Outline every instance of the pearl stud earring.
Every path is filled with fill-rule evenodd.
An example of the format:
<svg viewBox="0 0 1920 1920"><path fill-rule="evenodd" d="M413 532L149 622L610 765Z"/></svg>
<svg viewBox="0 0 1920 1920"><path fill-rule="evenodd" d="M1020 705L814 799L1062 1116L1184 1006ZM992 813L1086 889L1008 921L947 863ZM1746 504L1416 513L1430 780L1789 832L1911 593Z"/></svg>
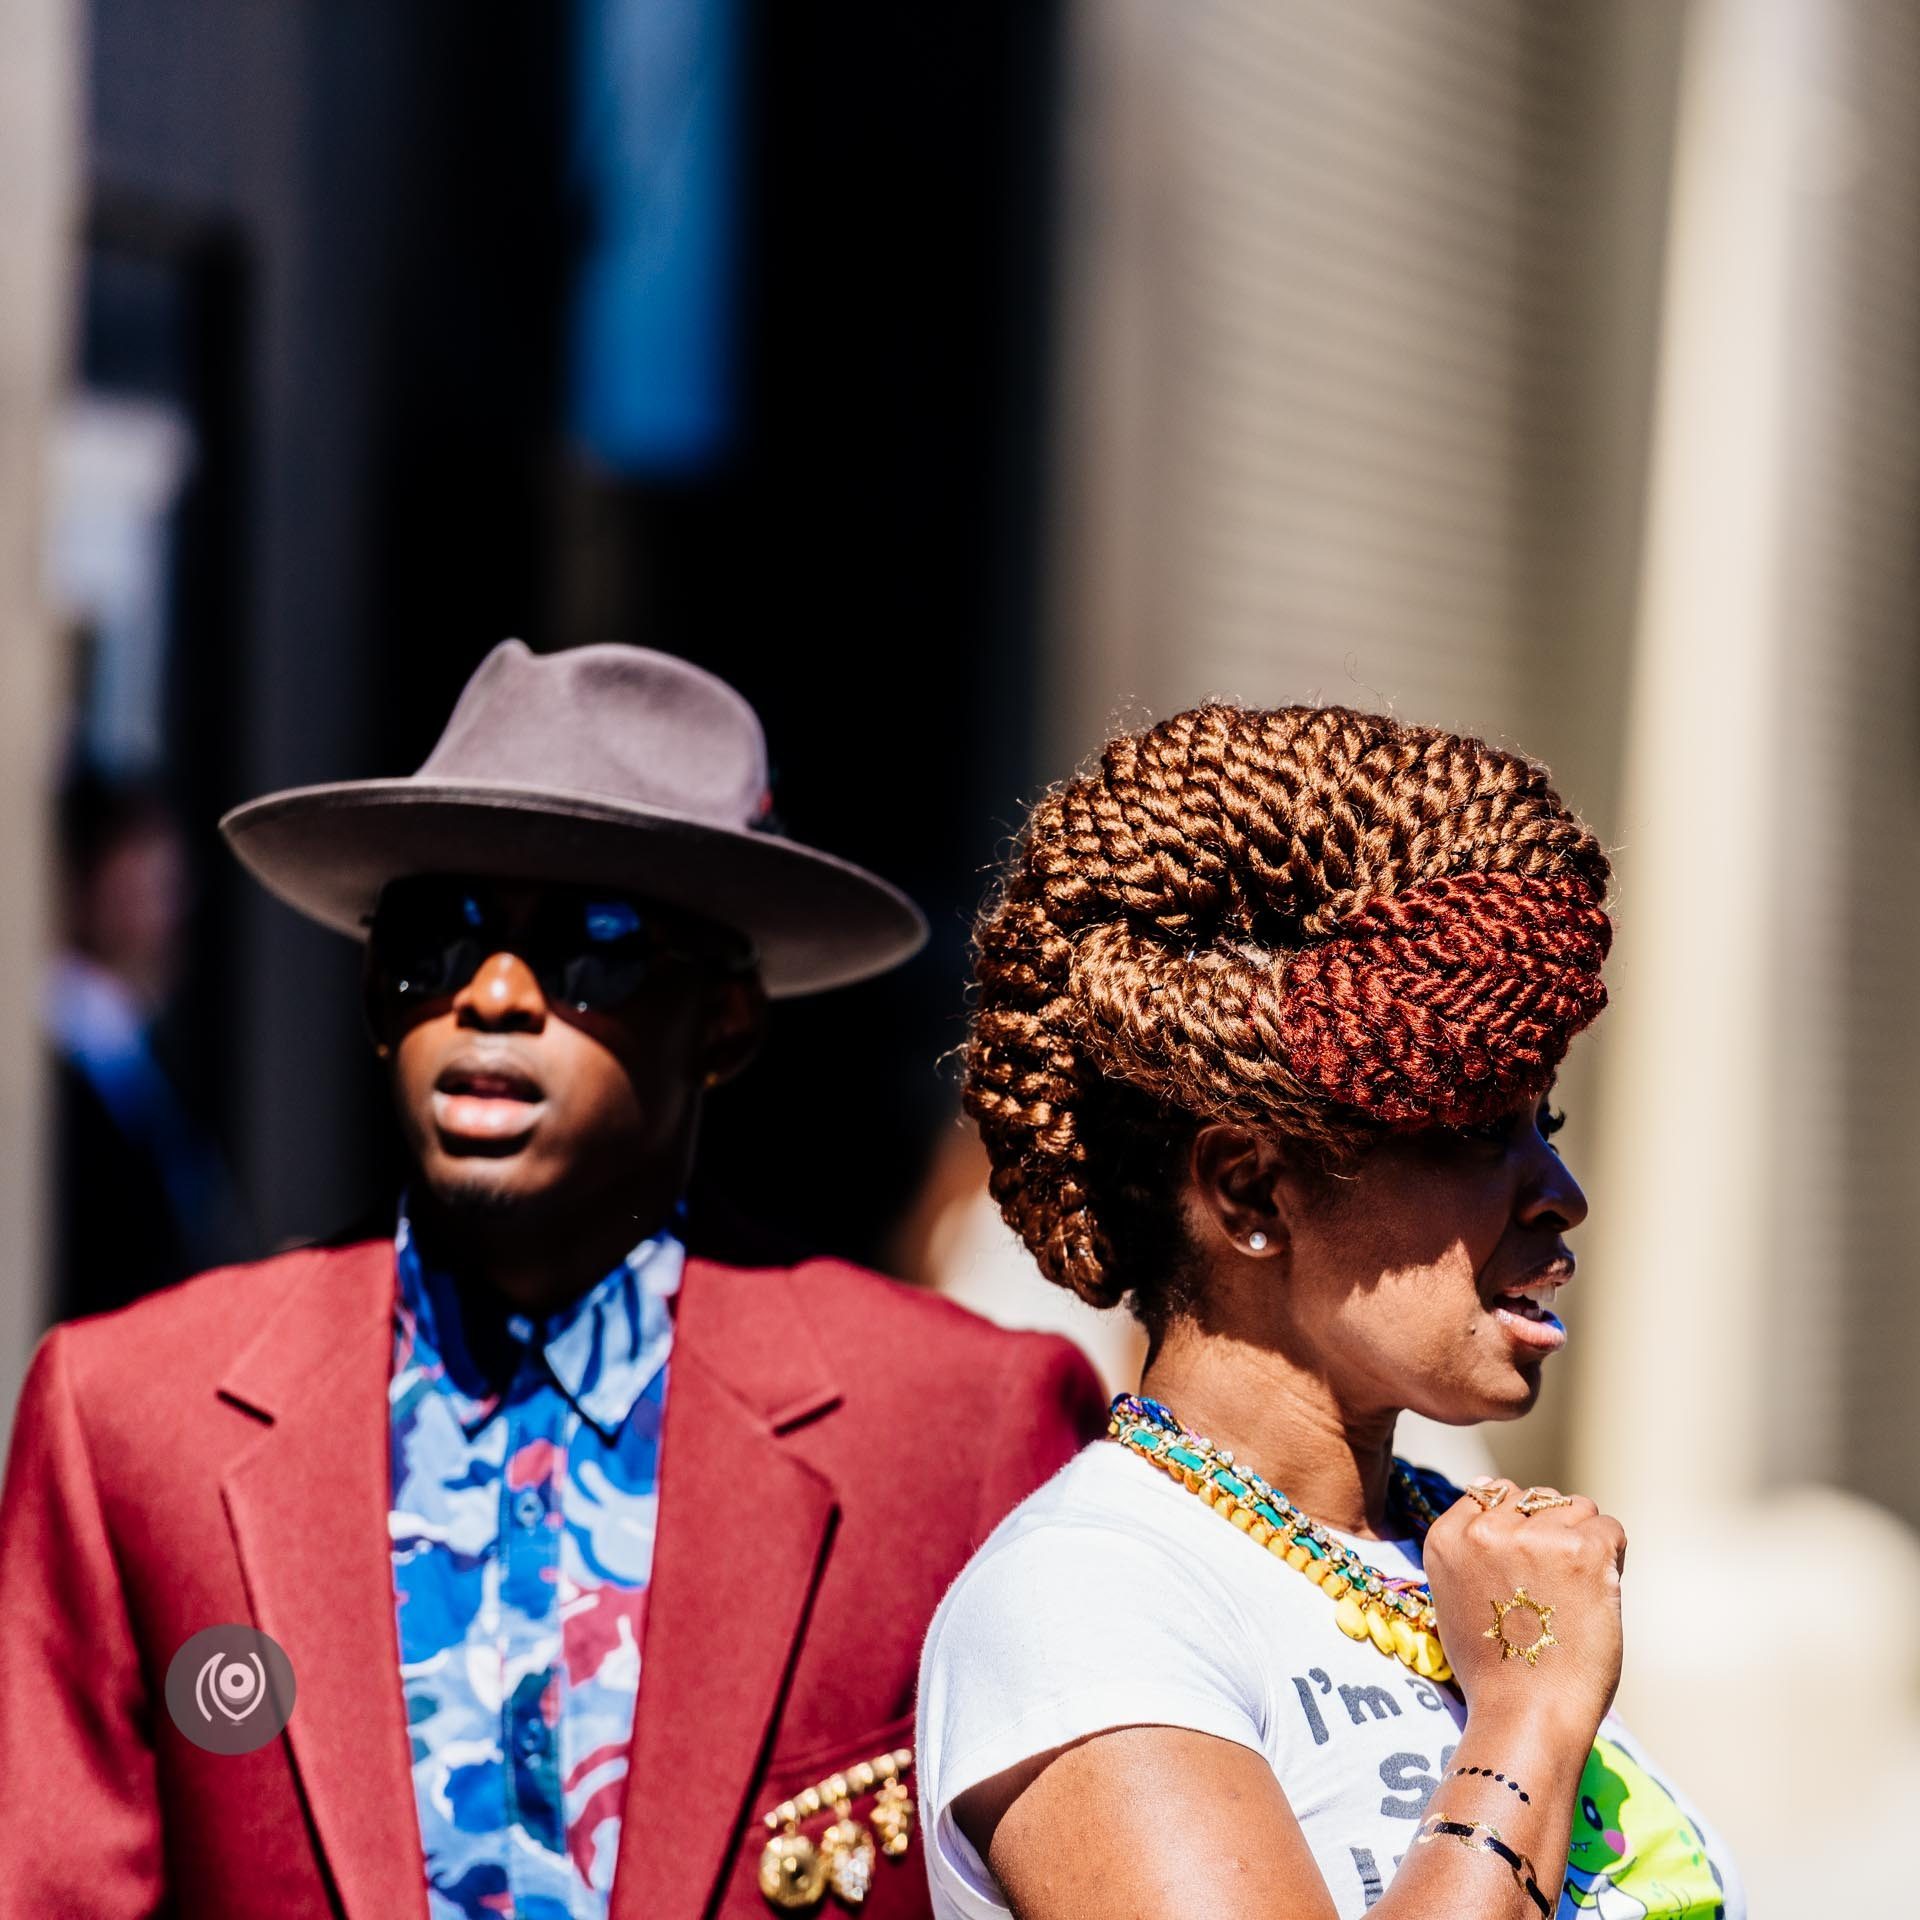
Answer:
<svg viewBox="0 0 1920 1920"><path fill-rule="evenodd" d="M1254 1253L1264 1252L1268 1244L1268 1236L1262 1231L1256 1230L1249 1236L1248 1243L1249 1250Z"/></svg>

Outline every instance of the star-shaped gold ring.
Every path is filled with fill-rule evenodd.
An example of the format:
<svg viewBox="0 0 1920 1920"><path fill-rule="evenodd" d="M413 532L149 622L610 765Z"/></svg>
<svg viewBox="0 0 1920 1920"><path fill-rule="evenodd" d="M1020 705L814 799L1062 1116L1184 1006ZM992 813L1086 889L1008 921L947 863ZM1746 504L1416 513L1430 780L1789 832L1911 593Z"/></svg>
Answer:
<svg viewBox="0 0 1920 1920"><path fill-rule="evenodd" d="M1551 1487L1530 1486L1516 1502L1517 1511L1528 1517L1543 1511L1574 1504L1572 1497L1564 1494Z"/></svg>
<svg viewBox="0 0 1920 1920"><path fill-rule="evenodd" d="M1493 1600L1494 1621L1482 1636L1497 1641L1502 1649L1502 1659L1521 1657L1531 1669L1544 1649L1559 1644L1550 1629L1555 1608L1535 1600L1522 1588L1517 1588L1509 1601ZM1522 1644L1508 1637L1505 1631L1506 1615L1516 1610L1530 1612L1538 1619L1539 1635L1530 1643Z"/></svg>

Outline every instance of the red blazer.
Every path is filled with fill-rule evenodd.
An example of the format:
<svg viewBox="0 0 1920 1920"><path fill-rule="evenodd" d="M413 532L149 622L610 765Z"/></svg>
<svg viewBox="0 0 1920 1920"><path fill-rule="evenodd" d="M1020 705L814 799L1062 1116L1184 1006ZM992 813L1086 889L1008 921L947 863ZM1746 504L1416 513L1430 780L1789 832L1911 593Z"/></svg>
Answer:
<svg viewBox="0 0 1920 1920"><path fill-rule="evenodd" d="M424 1874L402 1701L388 1532L392 1245L374 1240L213 1272L115 1314L54 1328L37 1351L18 1411L0 1510L0 1915L121 1920L167 1911L187 1920L424 1920ZM1061 1339L1000 1330L949 1304L837 1262L753 1272L690 1261L679 1301L663 1442L661 1498L628 1788L611 1907L614 1920L769 1915L756 1883L764 1811L831 1772L910 1741L918 1650L940 1595L997 1521L1100 1428L1103 1399L1086 1363ZM282 1737L244 1757L203 1753L171 1725L160 1690L172 1654L195 1631L221 1622L254 1624L281 1642L296 1673L297 1703ZM880 1920L928 1913L921 1834L902 1861L880 1861L866 1912Z"/></svg>

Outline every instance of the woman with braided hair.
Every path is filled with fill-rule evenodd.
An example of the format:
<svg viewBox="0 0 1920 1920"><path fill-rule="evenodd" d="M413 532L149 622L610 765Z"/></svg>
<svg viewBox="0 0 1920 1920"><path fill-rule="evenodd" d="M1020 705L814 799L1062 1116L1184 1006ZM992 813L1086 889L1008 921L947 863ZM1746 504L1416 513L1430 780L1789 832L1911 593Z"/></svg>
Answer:
<svg viewBox="0 0 1920 1920"><path fill-rule="evenodd" d="M1050 1280L1101 1306L1128 1305L1150 1338L1142 1390L1115 1400L1110 1430L998 1527L946 1598L929 1634L920 1681L919 1781L936 1912L946 1920L1092 1920L1121 1912L1222 1920L1322 1920L1374 1910L1384 1920L1534 1920L1549 1914L1744 1916L1726 1853L1615 1720L1624 1532L1588 1499L1490 1477L1461 1492L1392 1453L1403 1409L1456 1425L1522 1415L1566 1333L1552 1310L1588 1202L1554 1148L1549 1091L1570 1041L1605 1005L1607 857L1536 764L1482 742L1348 710L1210 705L1108 742L1097 765L1039 801L977 930L977 995L964 1094L988 1147L996 1201Z"/></svg>

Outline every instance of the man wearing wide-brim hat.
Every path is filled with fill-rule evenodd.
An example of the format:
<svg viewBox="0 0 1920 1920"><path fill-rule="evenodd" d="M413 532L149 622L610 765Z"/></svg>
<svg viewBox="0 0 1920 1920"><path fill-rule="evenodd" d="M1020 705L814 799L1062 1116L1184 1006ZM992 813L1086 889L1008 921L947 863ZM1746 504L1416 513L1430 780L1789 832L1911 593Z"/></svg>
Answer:
<svg viewBox="0 0 1920 1920"><path fill-rule="evenodd" d="M596 646L542 658L509 641L483 661L418 774L268 795L223 823L237 855L280 898L367 944L366 1007L415 1167L392 1231L207 1274L115 1314L54 1329L38 1350L18 1412L0 1515L0 1889L20 1913L348 1920L683 1919L860 1904L879 1920L928 1911L909 1765L916 1656L940 1593L989 1529L1100 1425L1099 1389L1064 1342L1008 1332L836 1260L751 1272L686 1257L678 1227L705 1092L747 1064L771 1000L859 980L905 959L925 933L916 909L884 881L771 830L761 727L737 693L691 665L639 649Z"/></svg>

